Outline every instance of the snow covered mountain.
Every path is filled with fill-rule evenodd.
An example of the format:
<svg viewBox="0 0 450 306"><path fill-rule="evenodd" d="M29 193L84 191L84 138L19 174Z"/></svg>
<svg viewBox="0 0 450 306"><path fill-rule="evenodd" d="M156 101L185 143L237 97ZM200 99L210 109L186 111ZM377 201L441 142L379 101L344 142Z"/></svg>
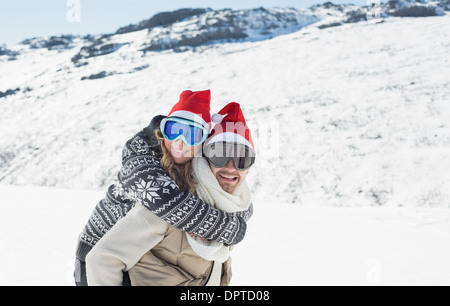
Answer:
<svg viewBox="0 0 450 306"><path fill-rule="evenodd" d="M147 125L154 115L167 114L183 89L211 89L213 94L212 111L217 111L231 100L240 103L253 133L258 151L258 163L248 176L256 198L268 201L319 205L356 206L375 205L445 207L450 206L450 104L450 22L449 13L450 5L448 1L390 1L378 7L362 7L327 3L306 9L283 8L243 10L186 9L158 14L147 20L120 28L116 33L81 37L70 35L28 39L17 45L0 47L0 184L38 185L101 190L111 183L120 167L121 149L126 140ZM376 18L367 21L367 13L379 8Z"/></svg>

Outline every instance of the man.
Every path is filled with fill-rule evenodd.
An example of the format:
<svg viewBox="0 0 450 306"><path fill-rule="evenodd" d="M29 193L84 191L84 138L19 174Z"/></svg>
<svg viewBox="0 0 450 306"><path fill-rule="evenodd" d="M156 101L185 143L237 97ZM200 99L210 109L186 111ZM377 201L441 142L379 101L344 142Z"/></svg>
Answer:
<svg viewBox="0 0 450 306"><path fill-rule="evenodd" d="M200 239L168 224L141 205L137 205L123 218L94 246L86 258L87 277L89 285L122 285L122 272L128 272L131 285L165 286L184 285L196 286L207 285L228 285L231 279L230 247L220 242ZM224 107L215 118L217 123L204 146L204 157L194 158L193 167L194 176L197 182L196 191L199 198L224 212L241 214L244 219L248 220L252 214L251 194L245 180L250 168L255 163L255 152L250 132L246 124L239 104L233 102Z"/></svg>

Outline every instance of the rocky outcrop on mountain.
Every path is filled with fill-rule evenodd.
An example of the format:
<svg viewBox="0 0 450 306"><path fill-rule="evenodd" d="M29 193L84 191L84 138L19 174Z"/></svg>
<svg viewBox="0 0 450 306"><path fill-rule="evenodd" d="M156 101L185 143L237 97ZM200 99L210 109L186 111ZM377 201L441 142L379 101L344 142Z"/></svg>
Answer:
<svg viewBox="0 0 450 306"><path fill-rule="evenodd" d="M83 46L77 54L71 60L77 67L86 64L85 60L94 57L109 54L120 49L125 43L113 43L114 36L145 30L147 31L146 39L141 44L139 49L143 52L173 49L178 51L185 47L196 47L212 43L255 40L261 40L296 31L319 20L317 16L312 15L307 12L294 9L272 9L258 8L249 10L234 10L228 9L215 11L210 9L183 9L172 12L166 12L160 13L148 20L143 21L135 25L130 25L119 29L115 35L104 35L97 38L90 38L87 46Z"/></svg>
<svg viewBox="0 0 450 306"><path fill-rule="evenodd" d="M321 29L330 27L339 26L344 24L365 21L369 19L379 19L393 17L421 17L444 16L450 8L449 0L434 1L422 0L390 0L386 2L374 1L373 0L371 5L360 7L352 5L340 4L334 4L331 2L327 2L321 5L312 6L310 9L315 12L325 9L329 11L331 16L336 17L329 22L324 22L317 26Z"/></svg>
<svg viewBox="0 0 450 306"><path fill-rule="evenodd" d="M112 53L120 49L124 44L110 43L103 37L102 39L98 39L86 46L83 46L77 54L73 57L71 61L77 66L82 66L87 64L86 59L93 57L105 55Z"/></svg>
<svg viewBox="0 0 450 306"><path fill-rule="evenodd" d="M69 35L53 36L49 38L35 38L24 40L21 44L32 49L44 48L59 51L75 48L80 48L78 52L72 57L71 62L77 67L88 65L91 58L107 55L119 51L122 47L132 45L144 54L150 52L169 50L180 52L199 47L220 43L254 41L269 39L277 36L294 32L306 26L314 25L321 29L359 22L367 20L371 15L380 19L391 17L417 17L440 16L446 15L450 8L450 0L429 1L425 0L390 0L386 3L373 1L373 5L363 6L348 4L335 4L328 2L305 9L285 8L260 8L240 10L225 9L221 10L213 10L209 8L187 8L169 12L161 12L146 20L120 28L114 33L101 35L80 37ZM7 56L9 60L15 59L18 53L4 47L0 47L0 57ZM140 31L139 41L133 34Z"/></svg>
<svg viewBox="0 0 450 306"><path fill-rule="evenodd" d="M56 50L61 51L72 48L73 46L72 44L76 36L72 35L62 35L60 36L52 36L49 38L33 38L22 41L22 44L27 45L32 49L45 48L49 50Z"/></svg>
<svg viewBox="0 0 450 306"><path fill-rule="evenodd" d="M0 98L2 98L6 97L10 95L13 95L20 91L20 88L15 88L17 89L9 89L4 92L1 92L0 90Z"/></svg>
<svg viewBox="0 0 450 306"><path fill-rule="evenodd" d="M15 51L13 51L9 49L5 46L0 46L0 59L3 56L7 57L10 60L14 60L17 55L19 55L19 52Z"/></svg>
<svg viewBox="0 0 450 306"><path fill-rule="evenodd" d="M209 11L213 11L210 9L196 9L186 8L170 12L162 12L155 15L151 18L147 20L142 21L137 24L133 24L120 28L116 32L116 34L123 34L138 31L145 29L151 30L152 28L159 27L164 27L172 24L176 22L181 21L187 18L203 14Z"/></svg>

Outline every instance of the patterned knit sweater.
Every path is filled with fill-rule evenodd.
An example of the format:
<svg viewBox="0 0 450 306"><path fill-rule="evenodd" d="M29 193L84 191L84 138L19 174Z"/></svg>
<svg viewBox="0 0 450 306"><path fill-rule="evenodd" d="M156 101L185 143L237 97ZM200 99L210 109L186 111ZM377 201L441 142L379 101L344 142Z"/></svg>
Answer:
<svg viewBox="0 0 450 306"><path fill-rule="evenodd" d="M181 190L169 176L161 165L162 151L154 132L164 116L156 116L147 127L130 139L124 146L122 156L122 167L118 174L116 182L109 186L106 195L96 206L91 216L80 235L76 252L77 258L84 262L87 254L98 241L113 227L115 223L126 215L135 204L139 202L155 214L170 224L186 232L230 245L239 243L244 237L247 226L245 220L249 219L253 212L253 206L244 212L234 213L226 213L212 207L186 190Z"/></svg>

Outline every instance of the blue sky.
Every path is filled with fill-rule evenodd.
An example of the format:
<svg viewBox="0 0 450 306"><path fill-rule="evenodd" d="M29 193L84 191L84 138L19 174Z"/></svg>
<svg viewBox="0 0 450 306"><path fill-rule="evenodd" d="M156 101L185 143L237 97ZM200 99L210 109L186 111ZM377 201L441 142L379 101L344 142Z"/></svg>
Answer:
<svg viewBox="0 0 450 306"><path fill-rule="evenodd" d="M181 8L191 7L195 8L202 7L209 7L214 9L229 8L235 9L263 7L289 7L304 8L319 3L323 3L327 1L306 0L302 1L288 0L267 0L255 1L233 0L168 0L162 1L126 0L9 0L0 2L0 45L4 44L11 45L19 42L27 38L65 34L78 34L83 35L88 34L113 33L120 27L147 19L159 12L175 10ZM345 1L337 0L332 3L349 3L365 5L368 0L351 0Z"/></svg>

